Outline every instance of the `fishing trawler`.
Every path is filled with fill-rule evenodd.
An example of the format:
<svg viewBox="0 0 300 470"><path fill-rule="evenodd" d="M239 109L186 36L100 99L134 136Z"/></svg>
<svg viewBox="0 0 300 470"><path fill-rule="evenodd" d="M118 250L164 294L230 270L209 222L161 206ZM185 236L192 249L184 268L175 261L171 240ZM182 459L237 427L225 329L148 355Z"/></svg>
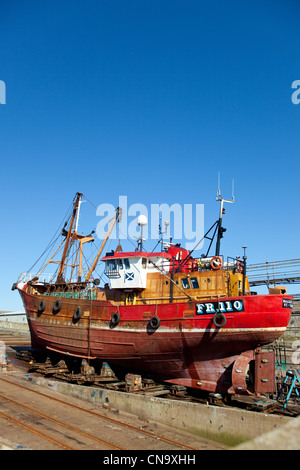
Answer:
<svg viewBox="0 0 300 470"><path fill-rule="evenodd" d="M117 249L101 255L114 226L120 221L121 211L117 209L106 236L89 267L83 269L84 245L95 240L92 233L86 236L78 233L78 214L83 195L78 192L74 199L70 219L62 229L60 245L38 274L24 273L12 287L19 291L24 305L31 334L32 347L37 350L88 361L90 365L106 362L115 370L135 371L165 382L210 392L225 394L250 394L273 393L275 382L275 364L273 352L263 350L263 346L271 343L283 334L288 324L292 309L292 297L281 291L274 294L258 295L250 291L246 270L246 257L225 259L220 253L220 242L225 230L222 225L224 200L218 191L217 199L220 203L220 216L203 237L211 240L207 253L199 258L193 258L193 252L173 243L162 243L160 251L150 252L144 251L142 234L135 251L126 252L118 245ZM104 273L108 282L101 286L95 272L100 260L104 266ZM51 265L57 268L51 280L44 277L45 268ZM208 255L215 237L216 247L214 255ZM140 216L138 223L142 229L146 221ZM67 279L67 269L72 272Z"/></svg>

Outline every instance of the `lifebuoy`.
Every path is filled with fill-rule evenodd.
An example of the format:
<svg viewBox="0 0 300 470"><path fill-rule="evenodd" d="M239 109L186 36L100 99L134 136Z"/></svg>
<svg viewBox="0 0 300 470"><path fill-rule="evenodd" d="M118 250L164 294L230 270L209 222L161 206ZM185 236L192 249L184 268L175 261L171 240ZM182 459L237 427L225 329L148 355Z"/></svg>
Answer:
<svg viewBox="0 0 300 470"><path fill-rule="evenodd" d="M44 300L41 300L38 307L38 312L40 313L44 312L45 308L46 308L46 304Z"/></svg>
<svg viewBox="0 0 300 470"><path fill-rule="evenodd" d="M211 268L214 270L219 270L222 266L223 262L221 257L219 256L214 256L212 259L210 265L211 263Z"/></svg>
<svg viewBox="0 0 300 470"><path fill-rule="evenodd" d="M225 315L221 313L216 313L218 314L215 314L212 321L216 327L216 328L220 328L224 326L226 326L225 325L227 321Z"/></svg>
<svg viewBox="0 0 300 470"><path fill-rule="evenodd" d="M53 313L56 314L61 310L61 305L62 307L61 300L59 299L55 301L53 308Z"/></svg>
<svg viewBox="0 0 300 470"><path fill-rule="evenodd" d="M149 322L152 329L157 329L160 325L160 319L155 315L152 317L151 318Z"/></svg>
<svg viewBox="0 0 300 470"><path fill-rule="evenodd" d="M76 323L77 320L78 322L81 317L83 312L82 311L81 307L78 306L75 310L73 316L73 318Z"/></svg>
<svg viewBox="0 0 300 470"><path fill-rule="evenodd" d="M243 273L244 270L244 266L242 261L241 260L237 260L237 270L239 273Z"/></svg>
<svg viewBox="0 0 300 470"><path fill-rule="evenodd" d="M112 314L111 318L110 323L111 328L117 326L120 321L121 318L119 313L118 312L114 312L116 313Z"/></svg>

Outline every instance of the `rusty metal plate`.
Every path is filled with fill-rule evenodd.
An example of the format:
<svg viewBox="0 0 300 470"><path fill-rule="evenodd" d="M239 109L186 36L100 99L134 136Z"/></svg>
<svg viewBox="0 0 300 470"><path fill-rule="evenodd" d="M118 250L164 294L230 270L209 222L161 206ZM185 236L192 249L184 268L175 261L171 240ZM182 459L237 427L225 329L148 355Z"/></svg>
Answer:
<svg viewBox="0 0 300 470"><path fill-rule="evenodd" d="M255 355L255 392L263 394L266 393L275 393L275 351L268 352L264 352L258 351Z"/></svg>
<svg viewBox="0 0 300 470"><path fill-rule="evenodd" d="M250 361L254 359L254 352L252 350L246 351L239 355L233 365L232 374L232 386L235 394L250 394L252 393L248 390L246 381L247 379L248 366Z"/></svg>

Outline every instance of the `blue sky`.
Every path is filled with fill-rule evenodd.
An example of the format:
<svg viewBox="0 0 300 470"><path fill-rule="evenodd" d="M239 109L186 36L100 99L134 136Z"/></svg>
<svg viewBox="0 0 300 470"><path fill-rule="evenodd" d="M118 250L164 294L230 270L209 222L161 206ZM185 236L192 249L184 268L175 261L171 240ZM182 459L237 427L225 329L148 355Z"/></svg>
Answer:
<svg viewBox="0 0 300 470"><path fill-rule="evenodd" d="M232 178L235 183L235 204L227 205L224 224L227 229L222 245L224 254L230 256L242 255L242 246L246 244L249 263L299 258L299 198L300 106L292 103L292 82L300 79L299 2L290 0L284 2L267 0L253 1L152 0L20 1L0 0L0 79L6 83L6 105L0 105L1 207L1 240L0 309L22 309L18 295L9 289L20 273L27 270L40 255L60 223L76 192L81 191L96 206L102 203L117 204L120 195L127 195L128 204L141 203L147 206L157 203L204 204L205 231L217 219L219 207L216 198L219 171L223 197L231 198ZM98 222L95 208L85 209L81 214L88 215L92 227Z"/></svg>

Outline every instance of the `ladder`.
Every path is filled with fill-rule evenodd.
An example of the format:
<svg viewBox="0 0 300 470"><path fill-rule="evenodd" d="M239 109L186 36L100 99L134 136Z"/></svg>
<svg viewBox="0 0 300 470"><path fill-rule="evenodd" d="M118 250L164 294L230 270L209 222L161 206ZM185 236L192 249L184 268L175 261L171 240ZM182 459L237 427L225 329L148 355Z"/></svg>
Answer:
<svg viewBox="0 0 300 470"><path fill-rule="evenodd" d="M298 369L291 369L286 372L286 376L284 380L284 382L278 394L277 398L278 402L284 387L288 380L289 378L291 381L288 392L282 409L283 411L286 407L291 395L291 394L294 389L299 400L300 399L300 395L298 390L297 387L297 381L300 386L300 373Z"/></svg>

